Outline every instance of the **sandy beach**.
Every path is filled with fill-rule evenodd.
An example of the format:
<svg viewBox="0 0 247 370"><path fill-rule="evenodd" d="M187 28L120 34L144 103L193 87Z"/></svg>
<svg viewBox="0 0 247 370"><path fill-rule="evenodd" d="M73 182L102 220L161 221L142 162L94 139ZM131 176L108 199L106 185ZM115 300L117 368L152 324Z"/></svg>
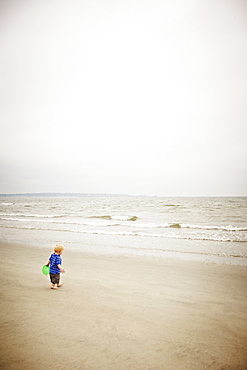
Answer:
<svg viewBox="0 0 247 370"><path fill-rule="evenodd" d="M152 257L146 257L103 255L81 252L65 249L63 256L63 265L67 272L61 277L65 285L56 291L50 289L49 278L41 274L41 267L47 260L53 249L1 242L1 352L0 369L7 369L98 369L102 370L189 369L247 369L247 267L210 264Z"/></svg>

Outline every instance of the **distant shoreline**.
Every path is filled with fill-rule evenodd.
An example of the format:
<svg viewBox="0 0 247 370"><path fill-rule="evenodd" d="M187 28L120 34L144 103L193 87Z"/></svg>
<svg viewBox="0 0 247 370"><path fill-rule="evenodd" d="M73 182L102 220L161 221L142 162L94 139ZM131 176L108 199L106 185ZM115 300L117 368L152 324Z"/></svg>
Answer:
<svg viewBox="0 0 247 370"><path fill-rule="evenodd" d="M247 195L191 195L172 195L174 196L166 195L147 195L143 194L137 195L125 194L121 194L115 193L117 194L109 193L55 193L49 192L45 193L41 192L43 193L14 193L0 194L0 197L56 197L135 197L158 198L243 198L247 197Z"/></svg>
<svg viewBox="0 0 247 370"><path fill-rule="evenodd" d="M71 196L71 197L75 196L76 197L130 197L134 195L122 194L118 194L98 193L10 193L8 194L0 194L0 197L14 197L18 196L29 197L54 197L66 197ZM145 196L146 198L146 195L137 195L140 196Z"/></svg>

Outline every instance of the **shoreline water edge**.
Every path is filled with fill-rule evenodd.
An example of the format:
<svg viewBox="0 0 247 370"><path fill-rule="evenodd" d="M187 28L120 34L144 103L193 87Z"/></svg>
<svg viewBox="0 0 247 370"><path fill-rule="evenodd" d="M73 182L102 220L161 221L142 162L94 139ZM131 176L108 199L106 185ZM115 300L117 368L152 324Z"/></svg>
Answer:
<svg viewBox="0 0 247 370"><path fill-rule="evenodd" d="M187 260L240 265L247 266L247 222L246 218L247 202L247 197L228 197L164 198L152 197L76 196L15 196L7 197L0 197L0 224L1 240L21 242L38 245L49 246L57 242L65 244L71 249L103 253L143 255L177 258Z"/></svg>

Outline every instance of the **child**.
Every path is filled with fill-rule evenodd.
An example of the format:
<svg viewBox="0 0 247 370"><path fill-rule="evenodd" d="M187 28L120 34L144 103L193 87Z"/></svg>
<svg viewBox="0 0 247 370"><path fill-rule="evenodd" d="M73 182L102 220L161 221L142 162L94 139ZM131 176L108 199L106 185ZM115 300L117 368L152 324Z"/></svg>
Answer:
<svg viewBox="0 0 247 370"><path fill-rule="evenodd" d="M54 253L52 254L51 255L47 263L47 266L50 266L50 275L51 285L51 289L56 289L59 287L63 285L63 283L60 283L60 273L65 273L65 271L62 267L62 260L61 256L63 252L64 248L64 246L60 245L57 244L54 249Z"/></svg>

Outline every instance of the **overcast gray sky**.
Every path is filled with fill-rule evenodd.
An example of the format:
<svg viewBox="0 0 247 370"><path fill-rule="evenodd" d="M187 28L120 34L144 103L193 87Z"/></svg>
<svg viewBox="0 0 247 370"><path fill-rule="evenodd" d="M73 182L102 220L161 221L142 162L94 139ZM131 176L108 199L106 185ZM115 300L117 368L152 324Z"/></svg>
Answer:
<svg viewBox="0 0 247 370"><path fill-rule="evenodd" d="M39 0L0 0L0 116L1 131L0 140L0 193L33 192L73 192L142 194L163 196L204 195L247 195L247 0Z"/></svg>

